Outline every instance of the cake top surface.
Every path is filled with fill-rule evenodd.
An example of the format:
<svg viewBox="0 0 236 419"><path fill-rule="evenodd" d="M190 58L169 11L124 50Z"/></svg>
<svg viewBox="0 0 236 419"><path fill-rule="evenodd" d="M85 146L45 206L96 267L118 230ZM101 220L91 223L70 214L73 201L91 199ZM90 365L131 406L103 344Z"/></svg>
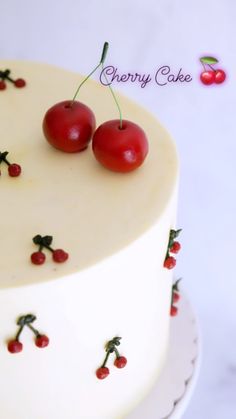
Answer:
<svg viewBox="0 0 236 419"><path fill-rule="evenodd" d="M20 164L22 168L22 175L16 178L9 177L6 168L1 165L1 208L0 229L1 233L0 276L0 288L12 287L36 283L65 276L83 270L112 255L131 243L151 227L161 217L176 186L178 171L178 165L175 147L167 132L150 113L121 95L117 95L124 117L140 125L146 133L149 141L149 153L143 165L138 169L130 173L122 174L111 172L100 165L95 159L90 146L84 151L72 154L64 153L51 147L45 139L42 130L42 123L45 112L55 103L72 98L77 86L82 79L80 75L48 65L21 61L0 61L0 69L10 68L13 74L24 78L27 82L27 87L18 90L12 85L8 85L7 89L0 92L0 113L1 117L0 132L0 152L8 151L11 162ZM82 88L78 100L84 103L92 109L96 117L97 126L110 119L117 119L117 110L108 88L90 79ZM39 267L32 264L29 256L37 250L31 239L37 234L53 236L53 244L55 248L62 248L70 254L69 260L62 264L53 263L51 255L47 253L47 262Z"/></svg>

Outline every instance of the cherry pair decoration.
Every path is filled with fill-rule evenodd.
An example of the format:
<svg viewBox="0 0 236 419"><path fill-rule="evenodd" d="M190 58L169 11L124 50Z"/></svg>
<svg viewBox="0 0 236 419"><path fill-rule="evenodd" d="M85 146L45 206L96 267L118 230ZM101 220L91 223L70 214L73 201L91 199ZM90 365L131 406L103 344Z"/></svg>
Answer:
<svg viewBox="0 0 236 419"><path fill-rule="evenodd" d="M115 353L115 358L114 365L119 369L121 369L125 367L127 363L127 361L126 357L120 355L116 347L120 345L120 343L121 337L115 337L107 343L105 348L106 352L106 355L103 364L97 369L96 374L97 378L101 380L106 378L110 373L109 369L106 365L109 358L112 353Z"/></svg>
<svg viewBox="0 0 236 419"><path fill-rule="evenodd" d="M143 162L148 152L148 142L145 134L141 127L131 121L123 120L121 110L115 95L109 83L107 83L119 112L119 119L107 121L102 124L95 130L96 123L94 114L90 108L84 104L75 100L82 86L98 68L104 69L104 63L109 45L106 41L103 47L101 58L98 64L80 84L76 91L72 100L66 100L56 104L49 109L44 116L43 125L43 132L48 142L54 147L62 151L69 153L80 152L86 149L92 139L92 148L95 158L106 168L113 171L124 173L132 171L139 167Z"/></svg>
<svg viewBox="0 0 236 419"><path fill-rule="evenodd" d="M164 267L168 269L172 269L174 268L176 264L176 259L170 254L176 254L180 251L181 247L180 243L179 242L175 240L179 235L181 231L181 229L175 230L171 229L170 231L169 240L168 244L167 251L164 263Z"/></svg>
<svg viewBox="0 0 236 419"><path fill-rule="evenodd" d="M10 154L6 151L4 152L0 152L0 166L3 162L4 163L8 166L8 173L10 177L18 177L21 173L21 167L19 164L15 163L10 163L7 158L7 155ZM0 170L0 174L1 176L1 172Z"/></svg>
<svg viewBox="0 0 236 419"><path fill-rule="evenodd" d="M48 250L52 253L52 257L54 262L61 263L65 262L68 258L69 254L62 249L53 249L51 246L53 240L52 236L45 235L47 236L42 236L38 234L32 239L34 244L38 245L39 246L38 251L35 252L31 254L31 262L36 265L41 265L45 262L46 258L46 256L42 250L44 249L44 248Z"/></svg>
<svg viewBox="0 0 236 419"><path fill-rule="evenodd" d="M25 327L28 327L33 333L35 337L35 345L39 348L43 348L48 346L49 344L49 339L45 334L41 334L38 330L33 327L32 324L36 319L36 316L32 314L22 315L17 321L17 326L18 324L19 328L16 335L14 339L10 340L8 343L8 351L13 354L21 352L23 349L23 345L21 341L19 340L22 332Z"/></svg>
<svg viewBox="0 0 236 419"><path fill-rule="evenodd" d="M173 284L172 289L171 303L170 314L172 316L176 316L178 313L178 308L175 304L179 302L180 298L179 285L179 283L181 279L179 279Z"/></svg>
<svg viewBox="0 0 236 419"><path fill-rule="evenodd" d="M25 86L26 84L25 80L21 78L13 79L10 76L11 71L8 69L7 69L3 71L0 71L0 90L5 90L7 87L7 81L11 83L17 88L21 88Z"/></svg>
<svg viewBox="0 0 236 419"><path fill-rule="evenodd" d="M207 85L216 84L220 84L224 82L226 78L226 74L224 70L220 69L216 69L212 66L218 63L218 61L215 57L207 56L206 57L202 57L200 58L200 62L202 63L204 70L200 75L200 79L203 84ZM207 64L208 68L205 68Z"/></svg>

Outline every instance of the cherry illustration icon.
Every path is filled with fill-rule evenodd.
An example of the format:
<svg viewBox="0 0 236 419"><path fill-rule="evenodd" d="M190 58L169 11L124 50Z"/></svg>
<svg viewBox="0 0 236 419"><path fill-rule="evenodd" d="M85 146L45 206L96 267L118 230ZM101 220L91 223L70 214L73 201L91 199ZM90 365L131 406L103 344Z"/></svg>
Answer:
<svg viewBox="0 0 236 419"><path fill-rule="evenodd" d="M200 62L202 63L204 70L200 75L200 79L203 84L207 85L216 84L220 84L224 82L226 78L226 74L224 70L220 69L216 69L215 70L214 65L218 63L218 60L214 57L209 56L205 56L200 58ZM208 66L208 68L205 67Z"/></svg>

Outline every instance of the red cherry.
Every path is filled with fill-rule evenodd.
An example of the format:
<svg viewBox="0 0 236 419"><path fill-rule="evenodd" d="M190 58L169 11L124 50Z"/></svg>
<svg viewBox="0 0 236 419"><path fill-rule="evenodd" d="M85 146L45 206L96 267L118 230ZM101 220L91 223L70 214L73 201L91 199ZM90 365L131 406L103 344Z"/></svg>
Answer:
<svg viewBox="0 0 236 419"><path fill-rule="evenodd" d="M174 306L171 306L170 313L171 316L176 316L178 313L178 308Z"/></svg>
<svg viewBox="0 0 236 419"><path fill-rule="evenodd" d="M69 153L78 152L83 150L87 147L95 128L95 117L92 111L87 106L82 103L77 101L71 102L70 99L56 104L49 109L46 113L43 122L43 131L46 138L49 143L56 148Z"/></svg>
<svg viewBox="0 0 236 419"><path fill-rule="evenodd" d="M174 292L173 295L173 302L176 303L180 300L180 296L179 293Z"/></svg>
<svg viewBox="0 0 236 419"><path fill-rule="evenodd" d="M68 258L69 256L70 255L63 250L61 249L57 249L53 251L53 260L58 263L60 263L65 262Z"/></svg>
<svg viewBox="0 0 236 419"><path fill-rule="evenodd" d="M21 352L23 348L23 344L17 340L13 340L8 342L8 351L11 353L17 353Z"/></svg>
<svg viewBox="0 0 236 419"><path fill-rule="evenodd" d="M224 82L226 78L226 74L223 70L219 69L217 71L216 69L215 76L215 82L216 84L220 84Z"/></svg>
<svg viewBox="0 0 236 419"><path fill-rule="evenodd" d="M208 85L209 85L215 82L215 71L211 70L207 71L205 71L200 74L200 80L201 80L203 84Z"/></svg>
<svg viewBox="0 0 236 419"><path fill-rule="evenodd" d="M175 241L174 241L171 248L170 247L170 252L173 253L177 254L181 248L181 246L179 242Z"/></svg>
<svg viewBox="0 0 236 419"><path fill-rule="evenodd" d="M120 129L120 120L111 120L104 123L98 127L93 136L92 145L93 151L97 160L105 167L110 170L117 172L129 172L139 167L143 162L148 152L148 142L145 133L139 126L132 122L123 119L122 129Z"/></svg>
<svg viewBox="0 0 236 419"><path fill-rule="evenodd" d="M14 82L15 87L20 88L24 87L26 84L25 80L21 78L18 79L17 78Z"/></svg>
<svg viewBox="0 0 236 419"><path fill-rule="evenodd" d="M0 80L0 90L5 90L6 88L6 84L4 80Z"/></svg>
<svg viewBox="0 0 236 419"><path fill-rule="evenodd" d="M97 378L100 379L105 379L109 374L110 373L108 368L106 367L99 367L101 368L97 369L96 374Z"/></svg>
<svg viewBox="0 0 236 419"><path fill-rule="evenodd" d="M40 265L44 263L46 258L45 254L43 253L44 252L38 251L31 254L31 259L32 263L36 265Z"/></svg>
<svg viewBox="0 0 236 419"><path fill-rule="evenodd" d="M123 368L125 367L127 363L127 359L123 356L119 356L121 357L116 358L114 362L114 365L118 368Z"/></svg>
<svg viewBox="0 0 236 419"><path fill-rule="evenodd" d="M48 346L49 342L49 338L45 335L38 335L35 340L35 345L40 348L43 348Z"/></svg>
<svg viewBox="0 0 236 419"><path fill-rule="evenodd" d="M164 262L164 267L168 269L173 269L175 267L176 263L176 259L174 257L170 256L171 257L167 257Z"/></svg>
<svg viewBox="0 0 236 419"><path fill-rule="evenodd" d="M21 166L15 163L8 165L8 172L11 177L16 177L20 175L21 173Z"/></svg>

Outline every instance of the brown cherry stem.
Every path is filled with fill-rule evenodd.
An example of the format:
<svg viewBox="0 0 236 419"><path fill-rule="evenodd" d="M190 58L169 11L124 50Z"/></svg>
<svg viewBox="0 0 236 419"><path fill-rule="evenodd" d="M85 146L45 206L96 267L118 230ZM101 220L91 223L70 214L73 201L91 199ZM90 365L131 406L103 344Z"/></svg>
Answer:
<svg viewBox="0 0 236 419"><path fill-rule="evenodd" d="M15 340L18 341L21 333L25 325L21 325L15 337Z"/></svg>
<svg viewBox="0 0 236 419"><path fill-rule="evenodd" d="M38 330L34 328L31 324L26 324L32 331L35 335L36 337L40 336L40 334Z"/></svg>

